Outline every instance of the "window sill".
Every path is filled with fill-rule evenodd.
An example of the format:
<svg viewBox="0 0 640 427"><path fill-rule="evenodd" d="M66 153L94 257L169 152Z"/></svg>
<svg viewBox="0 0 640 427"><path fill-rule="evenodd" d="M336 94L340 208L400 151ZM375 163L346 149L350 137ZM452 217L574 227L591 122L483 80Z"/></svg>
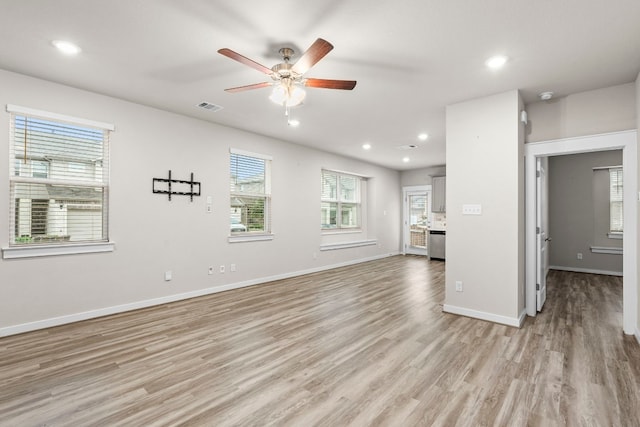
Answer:
<svg viewBox="0 0 640 427"><path fill-rule="evenodd" d="M231 243L247 242L258 241L270 241L274 239L274 234L261 234L257 235L246 235L228 236L228 242Z"/></svg>
<svg viewBox="0 0 640 427"><path fill-rule="evenodd" d="M591 246L590 248L592 253L612 254L621 255L623 254L623 248L609 247L605 247Z"/></svg>
<svg viewBox="0 0 640 427"><path fill-rule="evenodd" d="M369 240L356 241L344 242L338 243L324 244L320 246L320 251L325 251L341 249L359 247L368 246L372 246L377 244L377 239L371 239Z"/></svg>
<svg viewBox="0 0 640 427"><path fill-rule="evenodd" d="M114 252L114 242L104 242L102 243L90 243L80 244L58 245L36 245L2 248L2 259L15 259L50 256L82 254L108 252Z"/></svg>
<svg viewBox="0 0 640 427"><path fill-rule="evenodd" d="M615 239L622 240L623 238L623 233L619 232L608 232L607 235L609 239Z"/></svg>
<svg viewBox="0 0 640 427"><path fill-rule="evenodd" d="M359 234L363 232L364 231L360 228L351 228L347 229L322 229L322 235L334 235L353 234Z"/></svg>

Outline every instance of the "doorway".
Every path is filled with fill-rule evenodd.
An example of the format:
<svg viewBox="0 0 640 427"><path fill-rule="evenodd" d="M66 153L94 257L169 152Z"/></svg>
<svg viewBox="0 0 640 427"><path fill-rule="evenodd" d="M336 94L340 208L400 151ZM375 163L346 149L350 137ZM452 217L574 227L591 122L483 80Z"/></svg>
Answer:
<svg viewBox="0 0 640 427"><path fill-rule="evenodd" d="M624 210L625 225L623 233L623 330L625 334L635 334L638 309L638 299L637 240L637 171L638 167L637 156L637 131L629 131L525 144L525 179L526 183L525 200L525 301L527 316L537 316L537 298L536 281L538 261L543 255L537 247L536 221L538 208L536 186L536 168L538 159L549 156L618 149L623 150Z"/></svg>
<svg viewBox="0 0 640 427"><path fill-rule="evenodd" d="M428 255L428 225L430 221L431 209L431 185L419 186L403 187L403 194L404 205L403 212L403 254L423 255L424 256Z"/></svg>

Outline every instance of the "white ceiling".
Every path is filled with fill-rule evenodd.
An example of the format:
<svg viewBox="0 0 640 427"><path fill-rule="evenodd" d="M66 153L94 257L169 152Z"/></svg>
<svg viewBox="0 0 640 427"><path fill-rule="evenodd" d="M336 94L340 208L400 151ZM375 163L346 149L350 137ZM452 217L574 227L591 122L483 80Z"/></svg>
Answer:
<svg viewBox="0 0 640 427"><path fill-rule="evenodd" d="M3 2L0 17L0 68L46 79L221 124L357 158L399 170L445 164L445 105L519 88L527 104L537 100L537 93L551 89L558 96L634 81L640 70L640 0L406 0L390 1L352 0L301 1L123 0L24 0ZM288 127L283 109L268 101L269 88L233 94L224 92L225 88L261 82L269 77L217 53L220 48L226 47L269 67L281 62L277 50L285 45L302 53L320 36L336 47L305 75L311 78L358 80L354 91L308 88L305 104L291 112L302 124L297 128ZM73 58L63 56L50 45L55 38L73 41L82 48L82 54ZM503 70L490 71L483 62L494 54L506 54L510 59ZM203 100L225 107L215 114L196 107ZM425 143L416 138L422 131L431 135ZM397 147L417 143L418 149L402 150ZM374 147L367 152L360 147L367 141Z"/></svg>

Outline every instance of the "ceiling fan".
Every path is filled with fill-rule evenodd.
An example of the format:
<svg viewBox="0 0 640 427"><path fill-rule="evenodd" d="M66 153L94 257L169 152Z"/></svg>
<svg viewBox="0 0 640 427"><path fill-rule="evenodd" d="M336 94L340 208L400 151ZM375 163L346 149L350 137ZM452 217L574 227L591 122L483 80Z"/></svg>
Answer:
<svg viewBox="0 0 640 427"><path fill-rule="evenodd" d="M300 58L294 64L290 63L291 58L295 53L293 49L287 47L281 48L279 52L283 58L283 62L270 68L262 65L228 48L217 50L221 54L270 76L272 81L253 84L225 89L225 91L232 93L267 87L273 87L273 91L269 98L274 102L284 106L287 116L289 107L299 105L303 100L306 94L302 87L310 87L331 89L352 90L356 85L357 81L347 80L332 80L303 77L305 73L333 49L333 45L322 38L318 38Z"/></svg>

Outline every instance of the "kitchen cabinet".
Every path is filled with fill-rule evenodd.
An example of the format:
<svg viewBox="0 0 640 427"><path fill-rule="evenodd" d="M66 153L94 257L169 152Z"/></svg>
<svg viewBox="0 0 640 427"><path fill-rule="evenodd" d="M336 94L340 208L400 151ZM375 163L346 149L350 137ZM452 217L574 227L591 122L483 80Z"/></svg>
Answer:
<svg viewBox="0 0 640 427"><path fill-rule="evenodd" d="M446 185L446 176L433 176L432 179L432 206L431 211L435 213L442 213L446 212L446 195L445 191Z"/></svg>

